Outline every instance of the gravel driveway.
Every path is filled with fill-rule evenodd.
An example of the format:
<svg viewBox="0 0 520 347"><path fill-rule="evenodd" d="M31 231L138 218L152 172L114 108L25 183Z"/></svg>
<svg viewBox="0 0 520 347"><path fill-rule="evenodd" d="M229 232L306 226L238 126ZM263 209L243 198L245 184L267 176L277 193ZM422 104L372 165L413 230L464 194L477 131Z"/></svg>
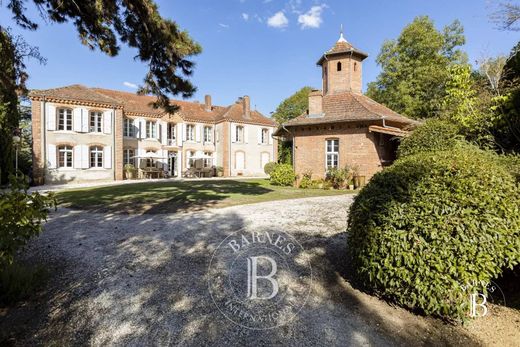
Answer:
<svg viewBox="0 0 520 347"><path fill-rule="evenodd" d="M31 260L44 262L55 269L41 306L26 308L25 316L31 311L34 324L26 323L23 337L18 344L99 345L215 345L240 346L249 345L326 346L441 345L476 344L458 328L417 316L353 289L336 268L343 256L346 240L345 232L348 207L352 201L352 195L280 201L210 210L190 214L133 216L92 213L62 209L52 214L41 237L31 244L27 252ZM281 230L294 236L303 247L312 264L313 278L309 299L297 318L285 325L271 330L251 330L231 323L217 310L208 293L208 263L215 248L227 235L242 228L249 230Z"/></svg>

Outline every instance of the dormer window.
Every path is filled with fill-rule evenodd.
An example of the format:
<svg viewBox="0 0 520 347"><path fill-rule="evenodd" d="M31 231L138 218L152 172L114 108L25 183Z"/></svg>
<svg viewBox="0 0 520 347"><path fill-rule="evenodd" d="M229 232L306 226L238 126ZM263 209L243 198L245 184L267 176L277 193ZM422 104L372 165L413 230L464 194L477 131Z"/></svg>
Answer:
<svg viewBox="0 0 520 347"><path fill-rule="evenodd" d="M340 71L342 71L342 64L343 63L339 62L337 64L337 69L338 73Z"/></svg>

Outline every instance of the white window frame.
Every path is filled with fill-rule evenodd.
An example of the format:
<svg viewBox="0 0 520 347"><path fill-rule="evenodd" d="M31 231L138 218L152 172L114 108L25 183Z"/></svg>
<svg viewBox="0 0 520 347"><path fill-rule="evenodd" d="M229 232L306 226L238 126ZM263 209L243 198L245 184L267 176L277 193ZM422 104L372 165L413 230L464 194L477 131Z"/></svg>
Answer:
<svg viewBox="0 0 520 347"><path fill-rule="evenodd" d="M72 131L73 129L73 110L68 108L59 108L57 112L57 124L57 130L68 131ZM63 118L63 122L61 122L62 117Z"/></svg>
<svg viewBox="0 0 520 347"><path fill-rule="evenodd" d="M195 141L195 125L193 124L186 124L186 141Z"/></svg>
<svg viewBox="0 0 520 347"><path fill-rule="evenodd" d="M157 138L157 122L149 120L146 120L146 138L150 139Z"/></svg>
<svg viewBox="0 0 520 347"><path fill-rule="evenodd" d="M131 158L135 156L135 149L133 148L125 148L123 151L123 165L130 164L131 164L135 166L135 158Z"/></svg>
<svg viewBox="0 0 520 347"><path fill-rule="evenodd" d="M176 140L177 134L176 135L177 129L177 124L173 123L168 123L168 127L167 138L171 140Z"/></svg>
<svg viewBox="0 0 520 347"><path fill-rule="evenodd" d="M326 170L328 170L332 168L338 168L339 166L339 139L335 138L331 138L333 139L327 139L325 142L325 149L326 153L325 160L325 166ZM329 165L329 157L330 159L331 165ZM335 160L335 166L334 163L334 158Z"/></svg>
<svg viewBox="0 0 520 347"><path fill-rule="evenodd" d="M73 168L73 147L69 145L60 145L58 146L57 157L57 167L60 168ZM64 165L59 165L61 164L60 157L63 153L63 161ZM70 160L70 165L67 164L69 161ZM71 158L67 158L69 156Z"/></svg>
<svg viewBox="0 0 520 347"><path fill-rule="evenodd" d="M188 169L192 167L194 163L192 157L196 155L196 152L191 150L186 152L187 167Z"/></svg>
<svg viewBox="0 0 520 347"><path fill-rule="evenodd" d="M123 136L126 137L133 137L135 136L134 131L134 127L133 120L125 117L124 119L123 130Z"/></svg>
<svg viewBox="0 0 520 347"><path fill-rule="evenodd" d="M265 128L262 128L261 131L261 144L265 145L269 143L269 129Z"/></svg>
<svg viewBox="0 0 520 347"><path fill-rule="evenodd" d="M94 145L96 146L90 146L89 149L89 167L92 168L103 168L103 155L104 149L102 146L98 146ZM92 156L94 153L94 157Z"/></svg>
<svg viewBox="0 0 520 347"><path fill-rule="evenodd" d="M103 119L103 112L97 111L90 111L89 114L89 132L100 133L102 132L103 128L102 129Z"/></svg>
<svg viewBox="0 0 520 347"><path fill-rule="evenodd" d="M212 127L210 126L204 126L203 130L204 134L203 133L204 143L211 143L212 141Z"/></svg>
<svg viewBox="0 0 520 347"><path fill-rule="evenodd" d="M207 158L203 159L203 167L205 168L209 168L211 167L213 163L213 159L212 159ZM212 156L213 156L213 153L208 151L203 153L205 154L203 155Z"/></svg>
<svg viewBox="0 0 520 347"><path fill-rule="evenodd" d="M235 127L235 142L239 143L243 143L244 141L244 127L239 125Z"/></svg>

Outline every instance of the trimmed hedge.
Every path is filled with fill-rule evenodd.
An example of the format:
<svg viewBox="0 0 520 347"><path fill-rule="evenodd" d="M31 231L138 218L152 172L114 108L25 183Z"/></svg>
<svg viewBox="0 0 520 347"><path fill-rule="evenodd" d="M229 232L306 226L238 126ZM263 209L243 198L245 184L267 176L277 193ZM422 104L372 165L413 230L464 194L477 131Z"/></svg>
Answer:
<svg viewBox="0 0 520 347"><path fill-rule="evenodd" d="M464 319L468 312L468 293L464 288L469 283L477 290L484 290L475 283L488 283L506 268L511 268L520 262L520 189L513 178L504 167L498 165L496 155L468 146L447 151L432 153L422 153L400 159L392 166L375 175L356 198L350 210L348 225L348 258L358 282L367 289L402 306L432 315L455 319Z"/></svg>
<svg viewBox="0 0 520 347"><path fill-rule="evenodd" d="M291 165L287 164L277 164L270 175L270 183L274 185L285 186L292 186L296 180L296 176L293 169Z"/></svg>
<svg viewBox="0 0 520 347"><path fill-rule="evenodd" d="M264 165L264 172L266 175L270 175L275 168L278 164L275 162L269 162Z"/></svg>
<svg viewBox="0 0 520 347"><path fill-rule="evenodd" d="M447 150L451 149L464 142L463 138L459 134L459 130L457 126L447 121L438 119L430 119L423 124L417 127L410 136L403 139L399 146L397 154L399 158L423 152Z"/></svg>

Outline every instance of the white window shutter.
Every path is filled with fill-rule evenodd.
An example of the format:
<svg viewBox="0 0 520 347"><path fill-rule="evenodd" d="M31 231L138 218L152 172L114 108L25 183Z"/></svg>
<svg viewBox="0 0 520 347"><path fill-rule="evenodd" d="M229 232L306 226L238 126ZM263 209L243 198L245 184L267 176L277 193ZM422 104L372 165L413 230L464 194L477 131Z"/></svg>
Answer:
<svg viewBox="0 0 520 347"><path fill-rule="evenodd" d="M103 132L106 134L111 134L112 132L112 122L113 112L112 110L108 110L103 113Z"/></svg>
<svg viewBox="0 0 520 347"><path fill-rule="evenodd" d="M90 167L90 159L89 146L87 145L81 145L81 167L86 169Z"/></svg>
<svg viewBox="0 0 520 347"><path fill-rule="evenodd" d="M197 124L195 126L195 138L196 142L201 142L201 125Z"/></svg>
<svg viewBox="0 0 520 347"><path fill-rule="evenodd" d="M244 125L243 128L244 143L248 143L249 134L248 133L249 125Z"/></svg>
<svg viewBox="0 0 520 347"><path fill-rule="evenodd" d="M73 160L73 164L75 169L79 169L82 168L82 149L81 145L76 145L75 147L74 145Z"/></svg>
<svg viewBox="0 0 520 347"><path fill-rule="evenodd" d="M74 108L73 111L73 130L77 132L81 132L82 128L82 109L80 108Z"/></svg>
<svg viewBox="0 0 520 347"><path fill-rule="evenodd" d="M56 163L57 159L56 146L53 144L49 144L48 147L47 160L48 164L47 162L49 168L55 168L57 167Z"/></svg>
<svg viewBox="0 0 520 347"><path fill-rule="evenodd" d="M272 133L273 135L273 130L271 129L269 129L268 134L268 144L271 144L269 145L273 144Z"/></svg>
<svg viewBox="0 0 520 347"><path fill-rule="evenodd" d="M142 139L146 138L146 121L145 119L141 119L140 122L140 138Z"/></svg>
<svg viewBox="0 0 520 347"><path fill-rule="evenodd" d="M167 122L163 122L161 128L161 136L162 144L166 145L168 141L167 140L168 132L168 128L169 124Z"/></svg>
<svg viewBox="0 0 520 347"><path fill-rule="evenodd" d="M236 124L232 123L231 126L231 142L236 142L237 138L236 140Z"/></svg>
<svg viewBox="0 0 520 347"><path fill-rule="evenodd" d="M139 138L139 120L137 119L132 119L131 122L132 120L133 133L134 137Z"/></svg>
<svg viewBox="0 0 520 347"><path fill-rule="evenodd" d="M56 108L55 106L50 104L46 104L46 112L47 130L51 130L52 131L56 130L56 121L57 115Z"/></svg>
<svg viewBox="0 0 520 347"><path fill-rule="evenodd" d="M81 129L80 131L85 133L88 132L89 132L89 113L88 109L84 108L82 108L81 125Z"/></svg>
<svg viewBox="0 0 520 347"><path fill-rule="evenodd" d="M178 123L176 126L176 132L177 146L182 146L183 136L183 130L182 132L183 125L182 123Z"/></svg>
<svg viewBox="0 0 520 347"><path fill-rule="evenodd" d="M186 125L184 122L182 125L182 131L183 135L182 137L185 142L187 139L187 132Z"/></svg>
<svg viewBox="0 0 520 347"><path fill-rule="evenodd" d="M258 144L262 144L262 132L263 132L262 128L259 127L257 133L257 142Z"/></svg>
<svg viewBox="0 0 520 347"><path fill-rule="evenodd" d="M104 168L109 169L112 167L112 150L111 146L105 146L103 150L103 154Z"/></svg>

